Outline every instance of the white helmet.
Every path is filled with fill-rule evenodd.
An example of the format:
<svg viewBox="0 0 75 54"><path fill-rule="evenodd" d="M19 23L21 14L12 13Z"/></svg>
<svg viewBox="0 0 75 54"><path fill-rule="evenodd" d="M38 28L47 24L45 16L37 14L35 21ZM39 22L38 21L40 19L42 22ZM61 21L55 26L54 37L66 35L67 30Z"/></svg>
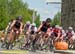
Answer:
<svg viewBox="0 0 75 54"><path fill-rule="evenodd" d="M30 24L33 26L36 26L36 24L34 23Z"/></svg>
<svg viewBox="0 0 75 54"><path fill-rule="evenodd" d="M26 24L30 24L30 21L27 21Z"/></svg>
<svg viewBox="0 0 75 54"><path fill-rule="evenodd" d="M74 28L70 27L68 29L72 30Z"/></svg>
<svg viewBox="0 0 75 54"><path fill-rule="evenodd" d="M59 25L55 25L55 28L59 28Z"/></svg>

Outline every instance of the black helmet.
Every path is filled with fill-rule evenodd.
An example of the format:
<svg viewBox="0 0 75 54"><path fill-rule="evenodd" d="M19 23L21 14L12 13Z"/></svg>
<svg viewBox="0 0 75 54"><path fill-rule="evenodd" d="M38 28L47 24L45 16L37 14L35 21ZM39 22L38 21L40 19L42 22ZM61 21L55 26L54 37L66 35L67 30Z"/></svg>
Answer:
<svg viewBox="0 0 75 54"><path fill-rule="evenodd" d="M47 17L46 22L51 22L51 20L52 19L48 18Z"/></svg>
<svg viewBox="0 0 75 54"><path fill-rule="evenodd" d="M23 17L22 16L18 16L17 19L18 20L22 20Z"/></svg>

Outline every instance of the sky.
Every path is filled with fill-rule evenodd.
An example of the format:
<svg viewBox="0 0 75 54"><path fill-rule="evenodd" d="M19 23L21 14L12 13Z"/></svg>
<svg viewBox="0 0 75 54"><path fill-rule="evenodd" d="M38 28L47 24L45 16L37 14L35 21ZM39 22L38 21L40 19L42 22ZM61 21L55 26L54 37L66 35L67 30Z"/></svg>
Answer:
<svg viewBox="0 0 75 54"><path fill-rule="evenodd" d="M46 18L50 18L53 19L55 14L59 11L61 11L61 4L47 4L46 1L55 1L53 2L57 1L55 2L60 1L61 3L61 0L23 0L23 1L28 3L30 9L33 9L37 11L38 13L38 15L39 13L41 18L39 19L42 21L46 19Z"/></svg>

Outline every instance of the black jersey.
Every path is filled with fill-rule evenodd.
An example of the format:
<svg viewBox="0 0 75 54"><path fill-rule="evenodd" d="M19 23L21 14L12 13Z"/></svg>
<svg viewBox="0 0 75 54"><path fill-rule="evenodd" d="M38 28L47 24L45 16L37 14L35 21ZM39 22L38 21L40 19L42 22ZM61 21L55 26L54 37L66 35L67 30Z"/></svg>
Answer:
<svg viewBox="0 0 75 54"><path fill-rule="evenodd" d="M46 23L44 24L43 25L41 28L42 33L43 32L47 32L47 29L50 28L50 25L47 25Z"/></svg>
<svg viewBox="0 0 75 54"><path fill-rule="evenodd" d="M16 20L15 24L14 25L15 28L20 29L21 24L20 21Z"/></svg>

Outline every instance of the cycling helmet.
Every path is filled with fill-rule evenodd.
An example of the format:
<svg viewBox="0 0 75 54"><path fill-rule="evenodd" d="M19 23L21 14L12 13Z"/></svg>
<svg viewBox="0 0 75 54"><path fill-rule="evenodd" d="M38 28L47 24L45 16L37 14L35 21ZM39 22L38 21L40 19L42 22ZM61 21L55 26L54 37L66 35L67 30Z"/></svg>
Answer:
<svg viewBox="0 0 75 54"><path fill-rule="evenodd" d="M47 17L46 22L51 22L51 20L52 19L48 18Z"/></svg>
<svg viewBox="0 0 75 54"><path fill-rule="evenodd" d="M36 26L36 24L34 23L30 24L33 26Z"/></svg>
<svg viewBox="0 0 75 54"><path fill-rule="evenodd" d="M22 20L23 17L22 16L18 16L17 19L18 20Z"/></svg>
<svg viewBox="0 0 75 54"><path fill-rule="evenodd" d="M72 30L74 28L70 27L68 29Z"/></svg>
<svg viewBox="0 0 75 54"><path fill-rule="evenodd" d="M30 21L27 21L26 24L30 24Z"/></svg>
<svg viewBox="0 0 75 54"><path fill-rule="evenodd" d="M55 28L59 28L59 25L55 25Z"/></svg>

